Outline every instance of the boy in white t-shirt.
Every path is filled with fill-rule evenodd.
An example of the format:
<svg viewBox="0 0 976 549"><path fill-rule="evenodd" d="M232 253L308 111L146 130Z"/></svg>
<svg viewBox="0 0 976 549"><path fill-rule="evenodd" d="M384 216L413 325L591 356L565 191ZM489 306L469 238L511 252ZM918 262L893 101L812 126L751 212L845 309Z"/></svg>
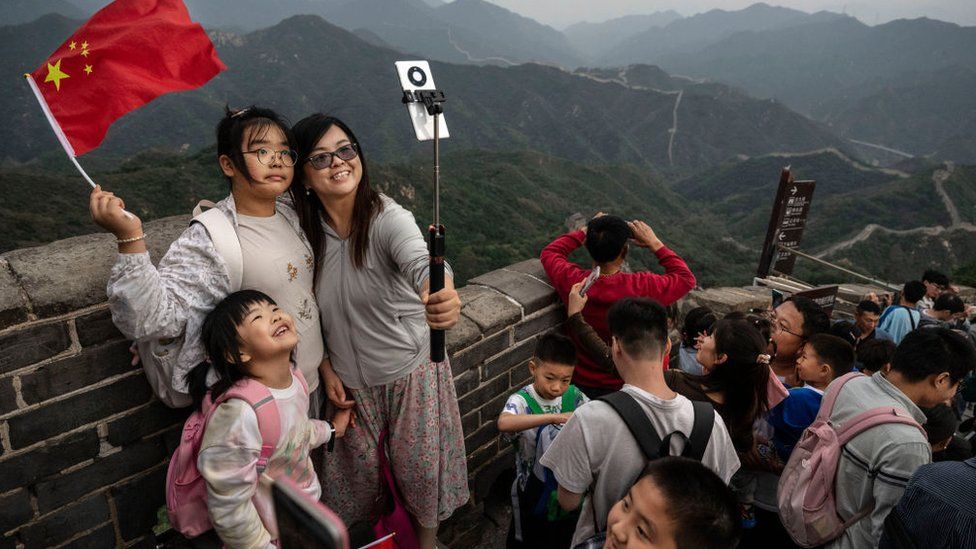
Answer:
<svg viewBox="0 0 976 549"><path fill-rule="evenodd" d="M529 547L536 549L542 547L568 547L579 513L560 510L556 496L556 484L551 472L538 465L538 460L558 434L560 428L569 418L577 407L588 401L587 397L571 383L576 361L575 347L570 339L560 334L550 333L539 338L533 357L529 362L529 369L534 381L509 397L497 423L499 431L511 434L516 447L516 478L512 488L513 515L509 530L507 544L508 548Z"/></svg>
<svg viewBox="0 0 976 549"><path fill-rule="evenodd" d="M541 464L551 469L558 483L557 499L564 509L572 509L584 502L571 547L605 531L610 508L625 495L647 465L648 459L622 418L608 402L596 400L583 406L573 414L547 453L540 458ZM663 360L670 350L666 312L662 306L648 298L624 298L615 303L608 312L612 358L624 383L622 391L635 401L661 439L672 433L680 432L682 436L670 436L670 455L681 455L691 437L696 415L693 402L669 389L663 374ZM727 483L741 464L721 416L715 413L707 442L700 461Z"/></svg>

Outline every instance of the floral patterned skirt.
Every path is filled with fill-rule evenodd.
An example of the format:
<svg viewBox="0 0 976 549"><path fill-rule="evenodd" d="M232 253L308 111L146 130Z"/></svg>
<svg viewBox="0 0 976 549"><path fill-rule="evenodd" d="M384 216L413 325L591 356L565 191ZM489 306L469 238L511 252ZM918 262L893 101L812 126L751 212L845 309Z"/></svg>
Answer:
<svg viewBox="0 0 976 549"><path fill-rule="evenodd" d="M449 361L437 363L427 362L406 376L387 385L347 391L356 402L356 426L347 430L344 437L336 441L333 452L326 452L321 473L322 501L336 512L349 526L358 522L375 523L383 492L378 466L377 451L378 437L385 427L389 428L388 444L391 465L407 509L421 526L432 528L447 518L469 498L464 440L453 379Z"/></svg>

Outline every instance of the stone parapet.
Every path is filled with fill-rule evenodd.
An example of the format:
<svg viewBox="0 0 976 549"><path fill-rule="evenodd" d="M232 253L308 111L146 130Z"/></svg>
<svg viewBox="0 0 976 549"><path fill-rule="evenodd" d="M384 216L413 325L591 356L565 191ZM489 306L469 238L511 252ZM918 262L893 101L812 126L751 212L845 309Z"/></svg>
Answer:
<svg viewBox="0 0 976 549"><path fill-rule="evenodd" d="M68 545L75 546L115 546L152 545L157 511L163 504L166 467L188 411L169 409L155 399L140 367L131 365L127 341L112 324L105 300L105 283L116 253L110 234L78 237L0 255L0 537L0 547ZM560 327L566 316L538 261L533 258L477 277L459 290L463 303L460 323L446 335L463 425L473 503L458 512L443 528L443 540L448 546L459 547L471 539L482 515L482 500L501 473L514 467L512 447L498 436L495 420L508 396L529 381L527 363L539 335ZM694 291L681 309L704 303L723 312L768 306L768 293L736 288ZM156 261L189 221L185 216L146 223L150 254Z"/></svg>

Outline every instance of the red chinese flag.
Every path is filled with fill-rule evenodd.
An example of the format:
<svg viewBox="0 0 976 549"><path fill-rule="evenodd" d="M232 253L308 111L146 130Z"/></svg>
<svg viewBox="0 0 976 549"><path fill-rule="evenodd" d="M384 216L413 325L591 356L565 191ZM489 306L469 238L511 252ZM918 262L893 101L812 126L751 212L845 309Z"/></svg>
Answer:
<svg viewBox="0 0 976 549"><path fill-rule="evenodd" d="M109 127L116 119L166 93L194 89L204 84L227 67L219 59L212 43L201 26L192 22L182 0L116 0L99 11L52 54L50 58L30 75L36 90L43 99L55 130L70 156L79 156L97 147L102 141Z"/></svg>

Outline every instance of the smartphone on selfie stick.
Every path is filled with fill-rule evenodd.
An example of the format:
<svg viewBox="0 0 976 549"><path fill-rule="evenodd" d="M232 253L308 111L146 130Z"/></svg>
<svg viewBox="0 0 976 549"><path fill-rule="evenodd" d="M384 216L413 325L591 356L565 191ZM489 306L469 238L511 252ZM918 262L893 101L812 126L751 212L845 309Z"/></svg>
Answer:
<svg viewBox="0 0 976 549"><path fill-rule="evenodd" d="M320 502L310 497L286 476L273 481L272 495L279 538L278 544L281 549L301 549L308 548L337 549L349 549L350 545L348 532L342 520L332 511Z"/></svg>
<svg viewBox="0 0 976 549"><path fill-rule="evenodd" d="M443 104L446 100L444 93L435 87L428 61L396 61L395 65L403 93L402 101L407 107L417 139L421 141L433 140L434 164L433 222L428 229L428 248L430 259L429 284L429 294L433 294L444 288L445 227L440 223L440 207L439 198L440 184L439 143L440 139L450 137L443 114ZM431 329L431 362L442 362L445 358L445 331Z"/></svg>

